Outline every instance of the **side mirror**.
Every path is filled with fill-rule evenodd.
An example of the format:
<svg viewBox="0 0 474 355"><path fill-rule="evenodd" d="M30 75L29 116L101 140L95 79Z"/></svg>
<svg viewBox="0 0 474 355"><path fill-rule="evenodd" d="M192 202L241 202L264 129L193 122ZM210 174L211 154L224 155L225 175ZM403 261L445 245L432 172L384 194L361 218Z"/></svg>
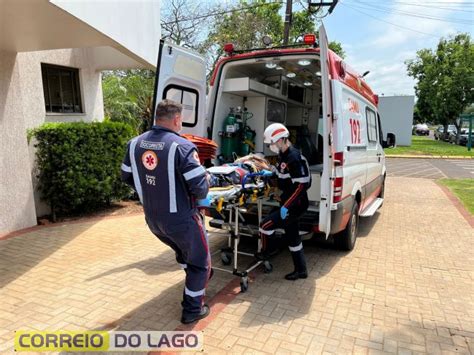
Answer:
<svg viewBox="0 0 474 355"><path fill-rule="evenodd" d="M385 141L383 141L383 148L394 148L396 145L396 138L395 134L392 133L388 133L387 136L387 140Z"/></svg>

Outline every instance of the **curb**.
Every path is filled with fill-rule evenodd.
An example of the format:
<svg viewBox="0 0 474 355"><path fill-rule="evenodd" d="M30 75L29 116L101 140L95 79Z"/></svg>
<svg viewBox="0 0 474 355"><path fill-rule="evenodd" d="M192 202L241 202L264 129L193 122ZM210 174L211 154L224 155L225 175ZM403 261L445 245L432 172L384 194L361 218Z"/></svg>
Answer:
<svg viewBox="0 0 474 355"><path fill-rule="evenodd" d="M474 156L443 156L423 155L405 155L397 154L395 155L385 155L386 158L398 158L419 159L461 159L459 160L465 159L469 160L470 159L474 159Z"/></svg>
<svg viewBox="0 0 474 355"><path fill-rule="evenodd" d="M455 194L446 186L437 181L434 182L441 188L441 189L446 195L452 203L471 227L472 228L474 228L474 215L471 215L470 213Z"/></svg>

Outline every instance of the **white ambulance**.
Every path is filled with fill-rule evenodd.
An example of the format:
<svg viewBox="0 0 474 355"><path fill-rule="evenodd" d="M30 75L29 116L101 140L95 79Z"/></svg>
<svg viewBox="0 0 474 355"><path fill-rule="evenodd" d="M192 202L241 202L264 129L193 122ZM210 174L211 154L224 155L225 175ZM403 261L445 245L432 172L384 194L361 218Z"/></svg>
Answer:
<svg viewBox="0 0 474 355"><path fill-rule="evenodd" d="M292 134L292 142L299 147L309 163L312 174L312 185L309 191L310 205L307 215L302 218L300 229L308 234L321 233L327 236L333 235L336 246L345 250L352 250L356 240L359 218L372 216L383 203L386 172L383 148L395 146L395 136L389 133L384 141L380 118L377 112L378 98L360 76L329 48L324 26L319 29L319 46L315 47L315 35L304 36L305 47L267 48L241 52L235 51L231 45L226 45L227 56L223 57L214 68L206 105L206 66L203 57L162 41L157 71L156 101L166 98L181 102L183 106L183 132L210 138L218 143L221 157L226 137L225 124L231 108L244 108L254 116L246 122L255 135L251 150L269 156L273 154L263 143L263 131L270 123L279 122L287 126Z"/></svg>

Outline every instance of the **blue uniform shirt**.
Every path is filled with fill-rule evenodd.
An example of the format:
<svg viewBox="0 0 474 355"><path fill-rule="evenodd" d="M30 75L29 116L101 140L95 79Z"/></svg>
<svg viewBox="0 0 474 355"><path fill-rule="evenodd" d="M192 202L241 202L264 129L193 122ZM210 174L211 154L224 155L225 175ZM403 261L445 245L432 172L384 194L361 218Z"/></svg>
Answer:
<svg viewBox="0 0 474 355"><path fill-rule="evenodd" d="M129 141L126 154L122 164L122 180L134 188L137 193L144 208L145 215L149 224L154 222L159 223L174 222L180 219L193 216L197 212L195 200L206 198L209 188L206 170L200 163L196 147L193 143L182 137L178 133L160 126L153 126L153 129Z"/></svg>

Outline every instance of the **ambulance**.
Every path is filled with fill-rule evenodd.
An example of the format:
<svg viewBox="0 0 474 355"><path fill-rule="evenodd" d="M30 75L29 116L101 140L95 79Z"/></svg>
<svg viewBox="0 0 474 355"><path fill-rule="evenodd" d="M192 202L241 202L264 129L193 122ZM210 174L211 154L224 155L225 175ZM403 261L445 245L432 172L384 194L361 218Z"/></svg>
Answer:
<svg viewBox="0 0 474 355"><path fill-rule="evenodd" d="M335 245L342 250L352 250L355 244L360 217L370 217L383 205L386 174L384 148L395 146L395 136L389 132L385 138L377 108L378 98L360 75L355 72L346 62L329 49L325 28L321 25L318 42L314 35L304 35L304 45L273 48L269 47L241 52L235 50L231 44L225 46L226 55L220 59L213 70L208 93L206 85L206 62L201 56L174 45L161 42L157 68L157 79L155 83L155 102L168 98L183 104L183 132L212 139L219 144L219 161L212 162L217 165L230 159L229 154L237 156L241 148L262 154L271 159L273 154L263 143L264 128L275 122L283 123L290 130L292 143L300 149L308 161L312 176L312 185L309 191L310 206L300 225L301 231L311 237L315 233L333 237ZM245 140L235 142L235 133L239 126L229 126L227 120L239 112L248 118L245 122Z"/></svg>

